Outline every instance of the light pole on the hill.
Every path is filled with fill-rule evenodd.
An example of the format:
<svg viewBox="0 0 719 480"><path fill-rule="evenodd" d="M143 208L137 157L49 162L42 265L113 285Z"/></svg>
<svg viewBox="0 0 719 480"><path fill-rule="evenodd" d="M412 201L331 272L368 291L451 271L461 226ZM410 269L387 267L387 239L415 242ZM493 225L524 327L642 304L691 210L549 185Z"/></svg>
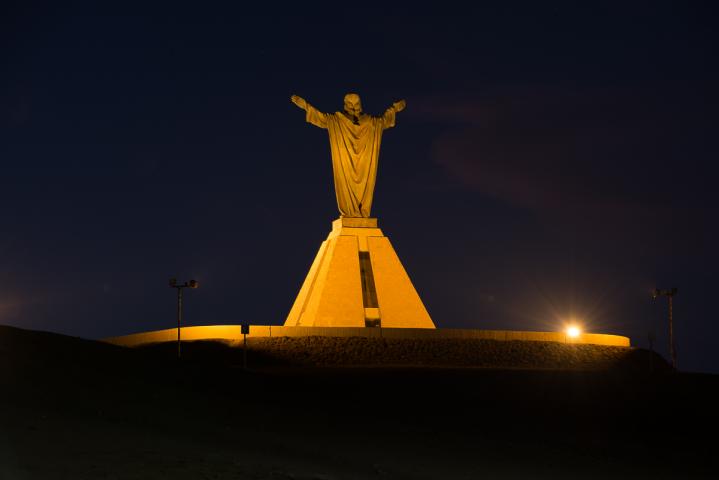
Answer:
<svg viewBox="0 0 719 480"><path fill-rule="evenodd" d="M652 293L653 298L655 299L660 296L666 296L668 299L669 344L670 354L672 363L672 367L676 370L677 363L676 358L676 352L673 333L673 296L678 292L678 288L664 289L657 289L655 288Z"/></svg>
<svg viewBox="0 0 719 480"><path fill-rule="evenodd" d="M189 288L195 289L199 287L198 281L191 280L182 284L178 284L176 278L171 278L169 281L169 287L177 289L177 351L178 360L181 356L181 334L182 308L183 288Z"/></svg>

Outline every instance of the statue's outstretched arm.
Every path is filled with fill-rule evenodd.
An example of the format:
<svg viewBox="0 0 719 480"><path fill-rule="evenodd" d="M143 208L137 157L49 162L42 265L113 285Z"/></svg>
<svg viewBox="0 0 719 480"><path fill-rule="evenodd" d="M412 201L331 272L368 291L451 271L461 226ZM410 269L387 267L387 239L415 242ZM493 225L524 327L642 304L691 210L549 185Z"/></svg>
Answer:
<svg viewBox="0 0 719 480"><path fill-rule="evenodd" d="M292 95L291 97L291 101L300 108L306 111L309 104L307 103L305 99L297 95Z"/></svg>
<svg viewBox="0 0 719 480"><path fill-rule="evenodd" d="M382 118L384 127L385 129L394 127L396 119L396 113L397 113L405 109L406 105L406 100L400 100L393 103L386 111Z"/></svg>
<svg viewBox="0 0 719 480"><path fill-rule="evenodd" d="M306 121L318 127L323 128L327 128L327 114L321 112L308 103L305 99L296 95L291 95L291 101L300 108L306 111Z"/></svg>
<svg viewBox="0 0 719 480"><path fill-rule="evenodd" d="M399 112L405 109L406 107L406 101L403 99L393 103L391 108L394 108L395 112Z"/></svg>

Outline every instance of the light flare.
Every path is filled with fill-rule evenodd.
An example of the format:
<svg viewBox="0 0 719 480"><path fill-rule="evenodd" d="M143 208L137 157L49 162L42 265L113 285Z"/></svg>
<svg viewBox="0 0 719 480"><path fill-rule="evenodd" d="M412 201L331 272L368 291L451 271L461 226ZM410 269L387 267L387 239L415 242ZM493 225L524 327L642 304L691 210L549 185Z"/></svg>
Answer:
<svg viewBox="0 0 719 480"><path fill-rule="evenodd" d="M582 331L581 331L580 327L579 327L575 325L572 325L568 327L567 326L566 333L570 338L577 338L581 335Z"/></svg>

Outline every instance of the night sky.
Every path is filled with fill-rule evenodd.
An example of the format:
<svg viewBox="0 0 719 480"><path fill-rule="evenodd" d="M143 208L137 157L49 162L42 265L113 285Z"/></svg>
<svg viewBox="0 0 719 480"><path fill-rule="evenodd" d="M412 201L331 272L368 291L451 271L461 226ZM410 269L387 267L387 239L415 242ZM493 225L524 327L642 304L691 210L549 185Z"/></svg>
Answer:
<svg viewBox="0 0 719 480"><path fill-rule="evenodd" d="M719 85L716 15L709 4L683 2L595 3L526 1L464 10L381 7L316 9L295 4L300 16L276 6L251 10L240 2L221 8L198 2L187 8L175 2L123 9L102 2L47 7L5 6L0 21L0 280L0 323L94 338L174 326L176 293L167 286L168 278L198 279L201 289L186 292L186 324L282 324L316 253L337 215L327 132L307 124L289 95L300 94L323 112L340 110L345 92L359 92L366 112L380 115L394 100L407 99L407 108L383 138L373 212L396 249L437 326L457 328L557 330L574 317L590 331L628 335L636 345L646 347L648 332L655 331L658 351L667 356L667 299L651 300L651 289L676 287L675 324L679 369L719 373L717 178Z"/></svg>

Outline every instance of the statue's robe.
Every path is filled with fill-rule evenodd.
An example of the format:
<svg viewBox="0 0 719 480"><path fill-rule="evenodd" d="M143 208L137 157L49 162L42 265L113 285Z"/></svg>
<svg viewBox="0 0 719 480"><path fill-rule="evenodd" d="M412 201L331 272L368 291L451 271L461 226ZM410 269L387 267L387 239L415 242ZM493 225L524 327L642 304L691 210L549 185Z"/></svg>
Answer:
<svg viewBox="0 0 719 480"><path fill-rule="evenodd" d="M380 146L383 130L395 126L396 109L391 106L381 118L363 114L358 119L358 126L345 112L323 113L308 104L306 110L306 121L316 126L327 129L329 134L335 189L338 207L342 217L369 217L371 209L376 178Z"/></svg>

